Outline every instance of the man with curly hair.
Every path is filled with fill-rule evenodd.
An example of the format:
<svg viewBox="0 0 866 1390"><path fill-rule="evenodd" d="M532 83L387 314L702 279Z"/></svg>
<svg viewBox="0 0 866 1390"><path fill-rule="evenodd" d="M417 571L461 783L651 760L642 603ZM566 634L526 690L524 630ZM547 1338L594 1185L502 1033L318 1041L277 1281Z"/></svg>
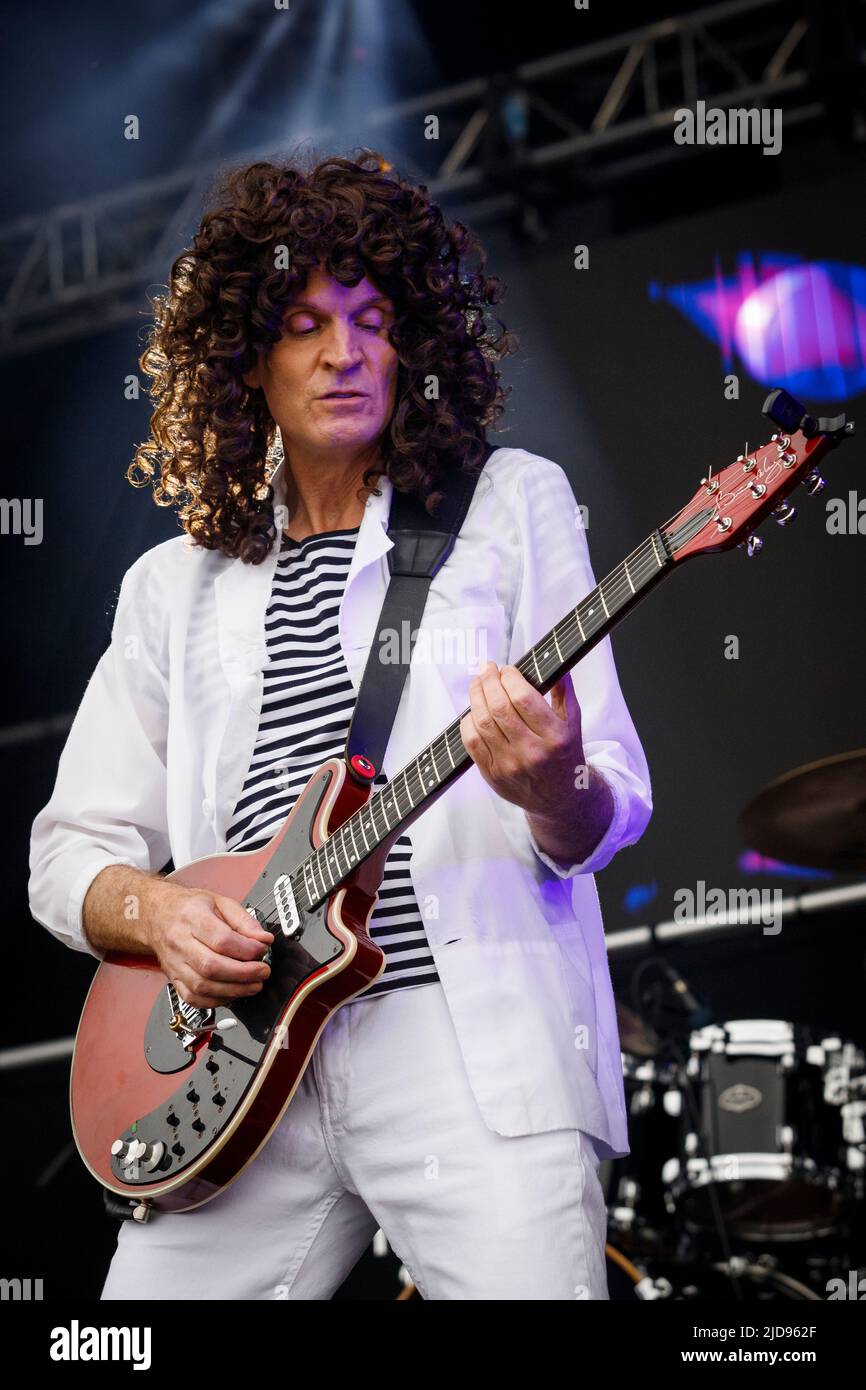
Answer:
<svg viewBox="0 0 866 1390"><path fill-rule="evenodd" d="M173 271L141 364L152 375L153 421L129 477L152 482L157 503L176 506L185 534L147 551L124 575L110 645L91 679L69 735L52 797L33 825L30 898L33 915L67 945L100 959L112 951L153 955L185 1001L206 1009L261 991L273 936L233 898L169 883L160 871L214 853L266 846L320 763L341 753L388 581L388 519L394 490L414 492L432 510L456 470L477 468L505 400L495 363L517 344L487 318L501 291L474 236L370 150L355 159L255 164L232 172ZM378 981L329 1019L289 1107L260 1154L223 1193L194 1211L123 1223L102 1298L329 1299L380 1227L424 1297L435 1299L605 1299L605 1213L598 1162L628 1152L618 1034L594 874L642 834L652 810L648 771L605 639L544 699L514 663L596 585L572 490L561 467L518 447L499 447L488 457L454 548L433 581L379 784L467 707L459 731L474 765L394 843L368 930L387 958ZM425 660L422 638L454 632L480 640L485 660Z"/></svg>

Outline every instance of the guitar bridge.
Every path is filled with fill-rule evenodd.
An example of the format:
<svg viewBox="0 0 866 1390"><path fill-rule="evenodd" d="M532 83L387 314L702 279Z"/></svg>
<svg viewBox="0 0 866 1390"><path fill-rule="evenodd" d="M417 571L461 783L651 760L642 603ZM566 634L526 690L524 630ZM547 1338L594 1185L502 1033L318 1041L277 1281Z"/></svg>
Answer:
<svg viewBox="0 0 866 1390"><path fill-rule="evenodd" d="M191 1052L200 1039L215 1033L225 1032L237 1026L237 1020L229 1016L217 1021L214 1008L200 1008L183 1001L173 984L168 984L166 988L171 1014L168 1025L186 1051Z"/></svg>
<svg viewBox="0 0 866 1390"><path fill-rule="evenodd" d="M170 983L166 988L172 1014L169 1024L170 1029L177 1034L182 1047L189 1051L201 1035L206 1032L213 1031L214 1025L212 1021L214 1016L214 1009L201 1009L182 1000L174 986Z"/></svg>

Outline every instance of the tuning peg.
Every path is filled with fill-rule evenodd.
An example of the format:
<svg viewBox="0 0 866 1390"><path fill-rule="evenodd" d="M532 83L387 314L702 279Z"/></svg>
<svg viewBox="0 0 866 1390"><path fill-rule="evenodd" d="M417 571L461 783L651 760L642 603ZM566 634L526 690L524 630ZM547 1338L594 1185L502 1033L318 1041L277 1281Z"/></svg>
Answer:
<svg viewBox="0 0 866 1390"><path fill-rule="evenodd" d="M826 485L826 481L820 474L817 469L813 469L804 481L804 485L807 491L811 495L816 495L823 491Z"/></svg>
<svg viewBox="0 0 866 1390"><path fill-rule="evenodd" d="M797 508L787 501L780 502L777 507L772 510L771 514L779 525L784 526L793 521L797 515Z"/></svg>
<svg viewBox="0 0 866 1390"><path fill-rule="evenodd" d="M763 539L755 533L750 533L745 541L740 543L738 548L745 549L747 556L750 558L760 551L763 547Z"/></svg>

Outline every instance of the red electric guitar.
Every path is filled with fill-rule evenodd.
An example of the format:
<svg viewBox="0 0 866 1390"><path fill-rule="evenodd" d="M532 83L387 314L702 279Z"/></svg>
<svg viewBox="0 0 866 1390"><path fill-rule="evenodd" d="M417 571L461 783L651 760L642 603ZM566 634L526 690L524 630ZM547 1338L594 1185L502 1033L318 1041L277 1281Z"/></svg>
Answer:
<svg viewBox="0 0 866 1390"><path fill-rule="evenodd" d="M272 970L260 993L211 1010L193 1007L181 999L152 956L109 954L96 971L82 1014L72 1063L71 1106L75 1141L90 1172L112 1193L138 1200L134 1215L145 1220L150 1209L188 1211L216 1196L251 1162L277 1125L299 1084L323 1028L336 1009L366 989L383 971L386 958L367 932L389 851L400 834L472 763L459 735L460 716L385 786L375 791L355 783L342 759L329 759L311 778L270 844L256 851L215 854L170 873L169 881L234 897L276 935L267 957ZM782 525L796 513L786 498L801 481L812 494L825 486L816 466L834 445L854 431L844 417L815 421L785 391L774 391L763 408L779 429L768 444L706 479L685 508L656 530L516 664L526 679L544 694L610 631L661 579L690 557L744 545L751 554L760 544L752 529L771 512Z"/></svg>

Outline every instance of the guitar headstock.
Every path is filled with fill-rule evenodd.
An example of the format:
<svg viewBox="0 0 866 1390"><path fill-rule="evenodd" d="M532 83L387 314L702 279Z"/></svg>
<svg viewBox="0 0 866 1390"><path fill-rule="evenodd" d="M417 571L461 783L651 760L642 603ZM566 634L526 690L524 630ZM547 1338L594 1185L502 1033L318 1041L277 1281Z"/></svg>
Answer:
<svg viewBox="0 0 866 1390"><path fill-rule="evenodd" d="M786 392L776 389L766 400L762 412L781 426L767 444L740 457L718 474L708 474L689 504L662 528L669 551L674 561L743 545L751 555L763 544L753 531L771 513L781 526L795 519L796 507L786 499L802 483L811 496L821 492L826 484L816 465L842 439L855 433L853 422L847 422L844 415L831 419L814 419Z"/></svg>

